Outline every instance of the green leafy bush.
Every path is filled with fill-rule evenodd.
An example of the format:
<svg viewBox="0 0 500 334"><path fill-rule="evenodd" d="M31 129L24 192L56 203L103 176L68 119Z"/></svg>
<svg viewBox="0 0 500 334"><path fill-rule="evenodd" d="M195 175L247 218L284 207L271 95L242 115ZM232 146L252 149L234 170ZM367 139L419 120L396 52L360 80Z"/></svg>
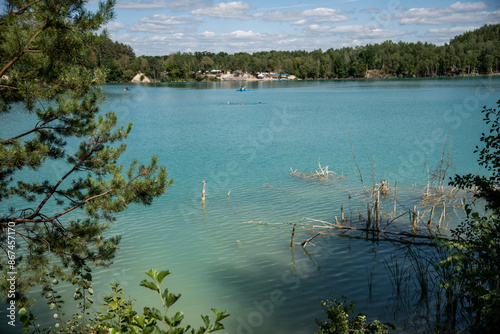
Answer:
<svg viewBox="0 0 500 334"><path fill-rule="evenodd" d="M485 123L491 127L488 134L483 133L480 140L485 145L481 148L477 146L475 152L479 153L478 164L484 168L488 176L470 174L463 176L456 176L449 184L463 188L476 188L475 196L485 201L486 211L475 209L469 205L464 206L468 217L459 227L452 231L453 241L444 242L440 245L449 252L449 256L438 264L442 268L451 267L455 269L454 275L441 286L446 289L453 288L458 291L460 300L467 314L469 328L473 333L486 332L491 333L500 331L500 224L499 220L500 206L500 110L485 107L483 111ZM482 214L476 211L484 211ZM500 101L496 103L500 106Z"/></svg>
<svg viewBox="0 0 500 334"><path fill-rule="evenodd" d="M332 300L325 301L321 301L321 304L326 312L328 317L327 321L316 319L316 323L319 327L319 331L315 334L340 333L357 333L361 334L366 333L375 333L379 334L388 333L389 328L396 329L391 323L382 323L376 320L368 324L366 320L367 316L363 314L358 314L354 319L350 320L350 313L353 313L355 309L355 300L348 303L346 297L342 296L342 302L338 301L332 295Z"/></svg>
<svg viewBox="0 0 500 334"><path fill-rule="evenodd" d="M442 285L443 288L448 289L454 286L459 293L459 297L468 315L468 321L472 332L499 332L500 326L500 222L497 214L486 213L482 215L467 208L469 214L468 219L452 232L454 236L454 240L442 244L442 247L449 251L449 257L438 264L442 267L451 266L455 268L455 273L452 278Z"/></svg>
<svg viewBox="0 0 500 334"><path fill-rule="evenodd" d="M181 323L184 318L183 312L178 312L171 316L167 314L169 310L181 296L171 293L166 289L162 291L161 286L165 277L169 275L170 271L159 271L152 269L146 273L152 280L142 280L140 285L149 289L158 294L162 302L163 310L152 307L144 307L142 315L133 310L133 300L123 299L124 292L117 283L110 283L112 294L105 296L100 312L94 313L87 312L93 301L89 296L94 294L89 282L88 271L80 279L79 288L75 291L74 300L79 302L77 307L81 309L81 313L72 315L72 319L64 322L62 318L65 314L60 312L62 301L53 288L47 289L46 296L50 308L56 310L54 317L58 321L54 328L45 328L41 329L35 325L36 318L23 307L19 312L20 320L24 325L24 332L30 331L40 333L96 333L105 334L128 333L159 334L195 334L210 333L224 329L221 321L230 315L225 311L219 313L216 309L212 309L215 315L215 319L213 323L208 315L202 315L203 325L196 329L188 325L184 327ZM57 286L57 281L51 283Z"/></svg>

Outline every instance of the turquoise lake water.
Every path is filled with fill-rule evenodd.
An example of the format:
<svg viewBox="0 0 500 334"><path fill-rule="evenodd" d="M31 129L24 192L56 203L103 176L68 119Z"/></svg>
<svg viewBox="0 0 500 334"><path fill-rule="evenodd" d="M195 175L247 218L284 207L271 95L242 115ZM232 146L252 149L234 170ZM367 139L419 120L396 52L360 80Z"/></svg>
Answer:
<svg viewBox="0 0 500 334"><path fill-rule="evenodd" d="M115 111L121 120L133 122L133 128L123 160L126 165L135 157L147 164L151 155L157 155L175 182L151 207L134 206L120 215L110 232L124 236L115 263L110 267L96 271L94 275L96 296L110 293L107 284L116 281L135 298L137 307L160 305L155 296L138 285L150 268L173 271L165 282L171 292L183 294L176 308L186 314L186 323L201 325L200 314L212 314L210 308L227 311L232 315L225 320L226 330L220 333L313 333L317 328L313 319L326 317L318 300L343 296L356 300L356 311L396 324L399 332L418 332L424 317L414 302L403 303L396 297L384 262L402 254L401 246L382 241L378 242L334 236L319 236L303 250L300 246L290 249L291 225L266 226L245 223L251 221L271 223L296 222L305 217L332 222L343 204L345 214L364 214L369 200L358 177L350 140L366 185L371 187L373 174L376 182L388 178L391 189L398 180L398 211L419 205L429 173L439 160L446 141L454 166L453 173L477 172L477 161L473 152L485 127L481 112L483 106L495 107L500 95L500 77L483 78L390 80L268 82L246 82L249 92L237 92L239 82L126 85L131 89L124 92L125 85L105 85L104 90L109 99L101 109ZM318 171L318 163L346 177L340 180L312 181L290 176L290 168L304 173ZM297 227L295 242L301 242L315 234L309 230ZM206 202L201 204L202 181L206 181ZM2 136L18 120L12 119L10 124L1 125ZM391 210L392 202L381 204ZM449 228L458 222L451 220ZM448 217L453 220L453 209Z"/></svg>

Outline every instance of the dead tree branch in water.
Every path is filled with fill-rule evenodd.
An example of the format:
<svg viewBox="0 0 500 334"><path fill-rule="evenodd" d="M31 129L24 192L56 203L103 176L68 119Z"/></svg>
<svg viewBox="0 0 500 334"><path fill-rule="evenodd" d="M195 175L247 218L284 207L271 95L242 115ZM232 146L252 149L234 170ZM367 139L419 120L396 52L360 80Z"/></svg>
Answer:
<svg viewBox="0 0 500 334"><path fill-rule="evenodd" d="M316 233L311 237L298 244L304 247L315 238L320 235L328 234L330 230L356 231L375 234L378 240L399 242L402 240L390 237L394 237L414 238L432 240L438 239L439 240L449 240L447 237L438 235L426 234L420 234L415 232L399 231L392 231L374 228L359 227L353 226L345 226L331 223L321 220L304 217L297 222L268 223L260 221L250 221L244 222L249 224L264 225L293 225L294 230L292 235L295 237L295 228L297 225L309 228ZM380 235L385 235L386 237L382 239L378 239ZM355 223L366 223L363 221L359 221ZM317 232L315 231L319 229L325 230ZM316 224L321 222L321 225Z"/></svg>
<svg viewBox="0 0 500 334"><path fill-rule="evenodd" d="M291 172L290 175L297 177L303 178L309 180L324 180L332 178L335 179L341 179L345 178L345 175L342 175L330 170L329 169L329 165L325 167L321 166L320 162L318 159L318 163L319 171L315 169L315 172L306 173L298 172L297 170L293 170L293 168L290 168Z"/></svg>

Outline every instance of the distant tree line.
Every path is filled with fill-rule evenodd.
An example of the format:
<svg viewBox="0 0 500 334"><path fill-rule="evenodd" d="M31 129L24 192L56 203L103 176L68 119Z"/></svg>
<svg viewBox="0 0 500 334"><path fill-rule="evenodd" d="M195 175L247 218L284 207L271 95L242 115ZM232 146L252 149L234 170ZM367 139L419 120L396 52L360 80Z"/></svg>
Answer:
<svg viewBox="0 0 500 334"><path fill-rule="evenodd" d="M380 44L335 49L307 51L264 51L251 54L244 52L229 54L225 52L214 53L205 51L192 53L180 52L162 56L142 56L136 57L131 47L118 42L108 40L96 50L92 57L92 62L97 66L107 68L107 82L121 82L130 81L139 71L156 81L195 81L208 80L204 73L214 70L248 73L256 75L261 72L287 73L302 79L321 79L383 77L429 77L486 74L498 73L500 60L500 24L484 26L476 30L458 36L442 46L420 42L414 43L386 41Z"/></svg>

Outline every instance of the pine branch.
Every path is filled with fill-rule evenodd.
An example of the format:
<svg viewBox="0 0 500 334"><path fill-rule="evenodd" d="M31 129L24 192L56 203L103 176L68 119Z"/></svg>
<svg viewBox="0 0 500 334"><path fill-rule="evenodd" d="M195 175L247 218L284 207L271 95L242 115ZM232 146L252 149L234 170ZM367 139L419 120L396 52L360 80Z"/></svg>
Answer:
<svg viewBox="0 0 500 334"><path fill-rule="evenodd" d="M44 128L45 125L58 119L61 116L57 116L37 126L33 129L26 132L17 136L11 138L3 143L7 145L10 144L15 140L30 134Z"/></svg>
<svg viewBox="0 0 500 334"><path fill-rule="evenodd" d="M105 196L113 192L113 189L109 189L104 192L90 197L83 200L71 207L51 217L45 216L47 218L35 219L36 216L40 216L39 210L27 218L6 218L0 219L0 223L3 224L10 222L21 223L46 223L48 222L53 223L60 217L83 206L88 203ZM143 176L146 176L147 174L145 170L141 170L138 175L128 181L121 189L125 189L131 186L134 181ZM47 200L53 195L55 191L52 191L46 198ZM42 204L41 203L39 207L40 211L46 201Z"/></svg>
<svg viewBox="0 0 500 334"><path fill-rule="evenodd" d="M97 146L101 144L99 140L99 138L97 138L94 142L94 144L92 148L85 158L81 159L64 175L46 196L35 211L29 218L33 218L37 216L43 207L47 202L54 194L57 190L60 185L74 172L78 170L79 166L83 164L95 151L97 147ZM78 207L82 205L77 206Z"/></svg>
<svg viewBox="0 0 500 334"><path fill-rule="evenodd" d="M42 28L32 36L23 49L6 65L4 67L0 72L0 78L4 75L7 70L11 67L28 51L28 47L42 32L46 30L49 26L48 22L46 22Z"/></svg>
<svg viewBox="0 0 500 334"><path fill-rule="evenodd" d="M91 197L90 197L80 202L76 205L65 210L51 217L41 219L27 218L28 219L22 218L0 219L0 223L4 224L8 222L21 223L45 223L50 222L52 223L60 217L94 200L107 195L113 191L110 189L102 193Z"/></svg>
<svg viewBox="0 0 500 334"><path fill-rule="evenodd" d="M19 90L19 88L11 86L5 85L0 85L0 88L4 88L16 90Z"/></svg>
<svg viewBox="0 0 500 334"><path fill-rule="evenodd" d="M14 13L13 13L9 15L16 16L22 14L23 12L37 3L43 1L41 0L35 0L35 1L21 8L17 11ZM5 22L0 22L0 25L3 25L4 23Z"/></svg>

